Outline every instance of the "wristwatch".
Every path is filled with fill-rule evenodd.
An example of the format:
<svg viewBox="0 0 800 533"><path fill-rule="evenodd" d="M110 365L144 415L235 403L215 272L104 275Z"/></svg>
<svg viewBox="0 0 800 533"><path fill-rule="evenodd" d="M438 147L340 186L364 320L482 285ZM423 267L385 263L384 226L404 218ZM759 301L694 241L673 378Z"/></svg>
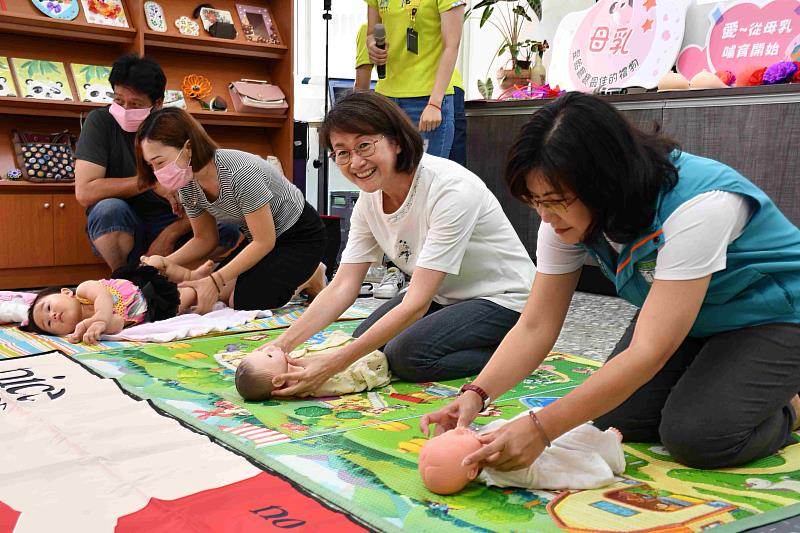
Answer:
<svg viewBox="0 0 800 533"><path fill-rule="evenodd" d="M472 391L478 394L481 398L483 402L482 407L484 410L488 408L492 401L488 394L480 387L476 385L471 383L463 384L460 389L459 394L460 395L467 391Z"/></svg>

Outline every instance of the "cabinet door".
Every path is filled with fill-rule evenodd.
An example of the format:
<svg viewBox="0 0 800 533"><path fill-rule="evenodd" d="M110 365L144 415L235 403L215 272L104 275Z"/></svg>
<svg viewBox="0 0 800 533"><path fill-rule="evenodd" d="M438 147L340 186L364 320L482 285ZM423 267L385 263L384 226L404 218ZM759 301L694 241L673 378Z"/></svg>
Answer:
<svg viewBox="0 0 800 533"><path fill-rule="evenodd" d="M86 221L85 210L77 201L72 193L53 194L53 225L55 260L55 265L77 265L102 263L102 260L93 254L89 240L85 231Z"/></svg>
<svg viewBox="0 0 800 533"><path fill-rule="evenodd" d="M51 194L1 194L0 199L0 227L4 233L0 241L0 268L44 267L52 266L54 262L53 217L53 198Z"/></svg>

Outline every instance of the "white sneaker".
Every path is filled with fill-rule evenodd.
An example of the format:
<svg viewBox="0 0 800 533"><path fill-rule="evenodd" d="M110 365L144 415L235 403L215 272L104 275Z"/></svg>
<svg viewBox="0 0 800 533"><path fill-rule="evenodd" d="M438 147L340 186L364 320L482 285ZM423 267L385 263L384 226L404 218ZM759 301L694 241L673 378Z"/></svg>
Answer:
<svg viewBox="0 0 800 533"><path fill-rule="evenodd" d="M405 287L405 275L398 267L390 267L387 271L380 283L373 290L373 295L375 298L386 299L390 299L398 295L401 290Z"/></svg>

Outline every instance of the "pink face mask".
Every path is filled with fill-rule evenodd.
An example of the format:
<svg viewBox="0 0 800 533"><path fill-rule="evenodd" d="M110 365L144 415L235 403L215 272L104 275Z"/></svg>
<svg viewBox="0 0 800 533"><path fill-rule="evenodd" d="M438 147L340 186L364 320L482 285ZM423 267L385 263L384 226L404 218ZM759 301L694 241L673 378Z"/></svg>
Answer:
<svg viewBox="0 0 800 533"><path fill-rule="evenodd" d="M142 123L150 113L152 108L130 109L126 109L116 103L112 103L109 109L109 112L124 131L132 133L136 132Z"/></svg>
<svg viewBox="0 0 800 533"><path fill-rule="evenodd" d="M193 172L190 164L185 168L181 168L177 165L177 161L185 149L185 145L179 153L177 158L172 162L154 171L155 176L159 183L169 190L172 191L178 190L188 184L193 179Z"/></svg>

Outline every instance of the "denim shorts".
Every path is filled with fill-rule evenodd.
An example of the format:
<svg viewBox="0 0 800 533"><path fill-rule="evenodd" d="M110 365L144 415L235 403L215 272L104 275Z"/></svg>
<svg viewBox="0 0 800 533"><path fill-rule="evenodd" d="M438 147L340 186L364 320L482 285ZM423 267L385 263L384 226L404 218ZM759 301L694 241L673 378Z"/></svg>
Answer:
<svg viewBox="0 0 800 533"><path fill-rule="evenodd" d="M163 230L178 219L174 213L167 211L146 217L141 217L125 200L116 198L106 198L89 208L86 230L91 242L104 235L114 232L121 232L134 235L134 247L129 258L137 258L147 251L150 245ZM220 246L231 249L239 241L240 231L238 225L218 223L219 239ZM179 239L177 244L181 245L189 240L192 235L190 231Z"/></svg>
<svg viewBox="0 0 800 533"><path fill-rule="evenodd" d="M442 102L442 122L436 129L426 132L420 132L427 144L426 153L445 158L449 157L454 135L454 95L446 95ZM418 128L420 117L430 98L426 96L421 97L391 98L409 117L413 125Z"/></svg>

